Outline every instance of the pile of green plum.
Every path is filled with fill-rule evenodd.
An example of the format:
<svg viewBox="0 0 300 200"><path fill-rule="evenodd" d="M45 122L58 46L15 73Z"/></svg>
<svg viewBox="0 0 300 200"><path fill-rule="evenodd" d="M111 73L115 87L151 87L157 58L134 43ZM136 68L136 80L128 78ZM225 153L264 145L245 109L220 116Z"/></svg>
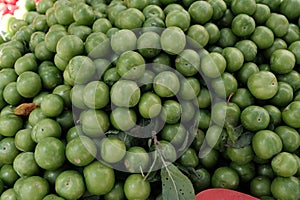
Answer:
<svg viewBox="0 0 300 200"><path fill-rule="evenodd" d="M7 16L0 42L0 200L70 200L81 199L128 200L193 199L197 193L209 188L227 188L243 192L262 199L300 200L300 194L300 27L300 0L39 0L24 0L21 4L27 12L21 17Z"/></svg>

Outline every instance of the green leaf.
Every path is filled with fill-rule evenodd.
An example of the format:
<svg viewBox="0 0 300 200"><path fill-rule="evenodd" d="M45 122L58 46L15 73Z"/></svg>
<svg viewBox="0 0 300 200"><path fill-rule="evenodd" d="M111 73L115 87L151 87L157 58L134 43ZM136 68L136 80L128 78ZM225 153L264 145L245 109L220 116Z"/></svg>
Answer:
<svg viewBox="0 0 300 200"><path fill-rule="evenodd" d="M191 167L187 167L182 165L178 163L175 163L176 167L184 174L190 179L191 177L195 177L200 179L201 178L198 173L197 173L195 168Z"/></svg>
<svg viewBox="0 0 300 200"><path fill-rule="evenodd" d="M252 138L254 134L255 133L250 132L246 132L242 134L235 143L231 144L232 147L237 148L241 148L246 146L250 144L251 144Z"/></svg>
<svg viewBox="0 0 300 200"><path fill-rule="evenodd" d="M104 134L109 135L116 135L120 133L120 131L118 130L111 129L113 130L109 130Z"/></svg>
<svg viewBox="0 0 300 200"><path fill-rule="evenodd" d="M226 133L227 131L228 136L232 143L235 143L241 135L243 132L243 127L242 125L235 127L228 123L225 123Z"/></svg>
<svg viewBox="0 0 300 200"><path fill-rule="evenodd" d="M175 165L171 164L166 164L164 168L161 169L162 190L162 193L163 199L168 200L188 200L195 199L195 192L192 183L189 178L182 173Z"/></svg>
<svg viewBox="0 0 300 200"><path fill-rule="evenodd" d="M157 182L161 181L161 178L159 173L158 172L160 171L149 171L147 175L147 181L151 182L149 183Z"/></svg>

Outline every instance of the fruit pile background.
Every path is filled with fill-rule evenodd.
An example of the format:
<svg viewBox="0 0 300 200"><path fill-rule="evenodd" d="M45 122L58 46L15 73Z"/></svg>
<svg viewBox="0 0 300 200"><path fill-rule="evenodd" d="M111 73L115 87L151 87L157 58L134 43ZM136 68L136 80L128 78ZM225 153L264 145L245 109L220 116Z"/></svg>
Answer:
<svg viewBox="0 0 300 200"><path fill-rule="evenodd" d="M300 0L21 0L0 0L1 29L0 50L0 200L15 199L25 200L76 199L88 200L139 199L193 199L197 193L209 188L227 188L243 192L262 199L300 200L300 70Z"/></svg>

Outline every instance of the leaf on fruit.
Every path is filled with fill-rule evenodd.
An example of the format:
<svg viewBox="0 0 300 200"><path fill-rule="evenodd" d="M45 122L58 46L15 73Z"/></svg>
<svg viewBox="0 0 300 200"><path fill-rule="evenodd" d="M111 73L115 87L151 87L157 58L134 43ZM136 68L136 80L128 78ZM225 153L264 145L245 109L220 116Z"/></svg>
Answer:
<svg viewBox="0 0 300 200"><path fill-rule="evenodd" d="M150 182L150 183L157 182L161 181L161 179L159 171L149 171L147 174L146 180Z"/></svg>
<svg viewBox="0 0 300 200"><path fill-rule="evenodd" d="M15 108L14 113L15 114L21 116L28 116L34 109L38 107L39 106L33 103L24 103L20 105Z"/></svg>
<svg viewBox="0 0 300 200"><path fill-rule="evenodd" d="M170 200L186 200L195 199L195 192L192 183L189 178L182 173L176 166L170 163L167 163L161 170L162 189L162 193L163 199Z"/></svg>
<svg viewBox="0 0 300 200"><path fill-rule="evenodd" d="M118 130L111 129L113 130L109 130L104 134L109 135L116 135L120 133L120 131Z"/></svg>
<svg viewBox="0 0 300 200"><path fill-rule="evenodd" d="M228 123L225 123L225 128L227 133L230 140L230 142L235 143L242 134L243 132L243 127L242 125L235 127Z"/></svg>
<svg viewBox="0 0 300 200"><path fill-rule="evenodd" d="M230 144L230 146L231 146L235 148L241 148L246 146L250 144L251 144L252 138L254 134L255 133L250 132L246 132L242 134L235 143Z"/></svg>
<svg viewBox="0 0 300 200"><path fill-rule="evenodd" d="M175 165L181 172L189 177L194 176L198 176L198 174L196 172L195 168L191 167L187 167L182 165L183 164L175 163ZM199 176L198 178L200 178Z"/></svg>

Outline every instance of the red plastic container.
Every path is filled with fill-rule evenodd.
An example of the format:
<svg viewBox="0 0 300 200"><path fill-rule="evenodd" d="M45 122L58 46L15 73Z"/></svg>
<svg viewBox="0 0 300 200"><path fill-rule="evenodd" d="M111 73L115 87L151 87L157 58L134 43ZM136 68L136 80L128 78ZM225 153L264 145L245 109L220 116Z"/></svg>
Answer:
<svg viewBox="0 0 300 200"><path fill-rule="evenodd" d="M197 194L196 199L197 200L260 200L257 198L234 190L219 188L211 188L213 189L208 189L201 192Z"/></svg>

